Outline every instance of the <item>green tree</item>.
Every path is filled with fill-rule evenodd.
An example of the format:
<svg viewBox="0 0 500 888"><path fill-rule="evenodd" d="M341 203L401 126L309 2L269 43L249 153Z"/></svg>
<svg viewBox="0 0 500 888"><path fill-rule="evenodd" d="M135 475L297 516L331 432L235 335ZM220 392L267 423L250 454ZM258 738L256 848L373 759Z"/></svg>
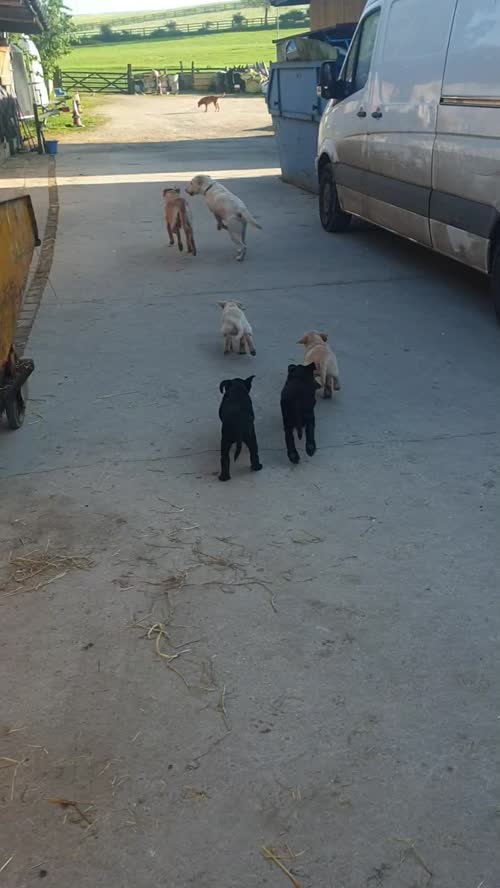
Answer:
<svg viewBox="0 0 500 888"><path fill-rule="evenodd" d="M301 25L305 26L305 25L309 24L309 15L305 11L299 10L292 10L286 13L285 13L280 16L280 26L285 27L291 27Z"/></svg>
<svg viewBox="0 0 500 888"><path fill-rule="evenodd" d="M175 20L171 20L166 23L166 25L167 29L171 32L173 32L177 30L177 23Z"/></svg>
<svg viewBox="0 0 500 888"><path fill-rule="evenodd" d="M100 39L106 42L113 40L114 33L111 25L107 24L101 24L100 29Z"/></svg>
<svg viewBox="0 0 500 888"><path fill-rule="evenodd" d="M71 39L74 33L74 26L67 8L62 0L40 0L40 4L47 26L42 34L32 37L39 51L45 76L50 78L60 58L69 52L71 48Z"/></svg>
<svg viewBox="0 0 500 888"><path fill-rule="evenodd" d="M244 27L247 23L247 18L241 13L235 13L232 17L232 28L237 29Z"/></svg>

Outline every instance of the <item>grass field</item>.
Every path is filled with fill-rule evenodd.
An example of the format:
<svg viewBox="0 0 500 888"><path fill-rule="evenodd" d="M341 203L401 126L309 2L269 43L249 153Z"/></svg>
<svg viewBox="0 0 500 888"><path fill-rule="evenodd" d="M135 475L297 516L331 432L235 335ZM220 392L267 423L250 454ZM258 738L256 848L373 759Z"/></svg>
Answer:
<svg viewBox="0 0 500 888"><path fill-rule="evenodd" d="M82 111L82 116L86 130L94 130L100 126L105 120L105 115L102 114L102 108L106 101L106 98L90 96L85 95L83 98ZM48 139L62 135L70 131L76 131L72 124L72 113L62 112L59 115L48 118L45 128L45 137Z"/></svg>
<svg viewBox="0 0 500 888"><path fill-rule="evenodd" d="M163 10L151 10L145 9L132 11L84 14L73 16L74 25L90 27L95 24L110 23L115 20L121 22L139 17L143 13L146 21L156 17L174 18L178 16L185 20L192 18L208 17L201 8L206 5L208 9L212 9L216 6L220 7L219 12L209 14L210 16L222 18L230 14L230 9L223 9L231 0L218 4L207 0L206 4L197 4L192 7L167 7ZM235 11L243 11L241 8L242 4L241 0L235 0L231 4ZM258 15L261 7L247 7L253 10L253 15ZM250 14L244 11L245 15Z"/></svg>
<svg viewBox="0 0 500 888"><path fill-rule="evenodd" d="M132 41L116 44L111 43L99 45L77 47L60 61L62 70L99 70L103 71L124 70L129 62L137 69L160 68L178 68L180 60L186 68L193 62L199 67L227 67L259 61L274 61L276 57L276 47L272 44L277 34L273 31L227 32L215 34L181 37L173 39ZM296 33L296 29L280 30L280 37Z"/></svg>

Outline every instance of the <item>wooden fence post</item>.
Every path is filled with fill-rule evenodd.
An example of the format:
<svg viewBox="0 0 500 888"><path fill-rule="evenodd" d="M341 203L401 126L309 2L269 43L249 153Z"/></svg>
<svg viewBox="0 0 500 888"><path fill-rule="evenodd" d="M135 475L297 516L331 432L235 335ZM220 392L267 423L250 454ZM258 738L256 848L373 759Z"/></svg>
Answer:
<svg viewBox="0 0 500 888"><path fill-rule="evenodd" d="M132 65L128 63L127 68L127 86L129 95L134 95L134 81L133 76Z"/></svg>

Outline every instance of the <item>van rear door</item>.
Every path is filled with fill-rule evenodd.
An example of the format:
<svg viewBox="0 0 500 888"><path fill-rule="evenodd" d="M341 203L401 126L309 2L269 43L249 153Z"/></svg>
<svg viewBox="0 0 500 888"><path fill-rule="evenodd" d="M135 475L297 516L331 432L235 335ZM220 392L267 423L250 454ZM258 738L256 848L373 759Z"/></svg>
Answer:
<svg viewBox="0 0 500 888"><path fill-rule="evenodd" d="M500 0L458 0L446 65L439 111L433 170L433 192L431 202L431 231L434 248L487 273L490 263L490 244L500 231Z"/></svg>
<svg viewBox="0 0 500 888"><path fill-rule="evenodd" d="M369 103L370 127L367 144L366 210L370 220L430 247L429 205L432 183L432 157L446 54L457 0L389 0L389 8L384 18L378 65L371 82L371 94Z"/></svg>

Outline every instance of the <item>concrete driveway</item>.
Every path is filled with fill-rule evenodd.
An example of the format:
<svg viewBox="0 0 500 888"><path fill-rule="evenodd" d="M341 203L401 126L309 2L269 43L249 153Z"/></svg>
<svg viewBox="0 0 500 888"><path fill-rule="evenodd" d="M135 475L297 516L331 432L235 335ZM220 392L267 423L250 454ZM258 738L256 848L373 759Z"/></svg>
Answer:
<svg viewBox="0 0 500 888"><path fill-rule="evenodd" d="M483 279L384 233L360 228L337 238L320 229L315 198L279 181L275 148L262 100L227 99L220 114L196 113L189 97L158 104L156 141L127 143L115 130L108 141L64 146L57 161L60 213L54 265L27 351L36 361L29 415L21 432L0 434L0 542L4 565L1 606L0 885L94 888L256 888L292 884L276 862L264 860L262 847L270 848L302 888L498 888L500 868L498 833L499 566L500 342ZM318 453L295 468L286 461L278 398L288 363L302 359L296 340L310 327L329 331L339 359L343 388L336 402L316 405ZM195 171L211 171L245 200L264 230L249 230L247 260L237 264L226 232L219 233L201 200L192 199L199 255L194 259L167 247L161 212L161 184L185 181ZM243 453L228 484L218 482L219 380L251 374L263 471L254 476ZM222 356L217 299L242 299L255 330L257 357ZM140 133L148 99L121 99L124 129Z"/></svg>

